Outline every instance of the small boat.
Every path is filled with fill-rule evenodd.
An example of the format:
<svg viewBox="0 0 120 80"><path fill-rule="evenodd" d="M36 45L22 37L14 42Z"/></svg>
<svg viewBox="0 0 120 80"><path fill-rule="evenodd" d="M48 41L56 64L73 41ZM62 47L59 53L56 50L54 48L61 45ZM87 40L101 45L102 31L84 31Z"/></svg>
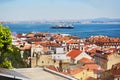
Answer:
<svg viewBox="0 0 120 80"><path fill-rule="evenodd" d="M56 25L51 27L53 29L73 29L74 28L73 25Z"/></svg>

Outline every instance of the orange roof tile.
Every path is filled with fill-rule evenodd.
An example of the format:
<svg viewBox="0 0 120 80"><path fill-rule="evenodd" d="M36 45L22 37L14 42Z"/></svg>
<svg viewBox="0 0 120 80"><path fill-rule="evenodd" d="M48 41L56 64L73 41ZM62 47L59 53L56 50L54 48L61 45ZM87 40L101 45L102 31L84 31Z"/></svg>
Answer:
<svg viewBox="0 0 120 80"><path fill-rule="evenodd" d="M79 53L80 55L82 51L81 51L77 49L75 49L71 50L70 52L68 52L67 56L71 57L73 59L79 55Z"/></svg>
<svg viewBox="0 0 120 80"><path fill-rule="evenodd" d="M64 36L59 36L58 39L58 41L67 41L71 39L69 38L71 37L67 36L62 37Z"/></svg>
<svg viewBox="0 0 120 80"><path fill-rule="evenodd" d="M67 44L74 44L79 42L77 41L72 39L68 41L67 40Z"/></svg>
<svg viewBox="0 0 120 80"><path fill-rule="evenodd" d="M22 37L22 34L17 34L17 37L20 38Z"/></svg>
<svg viewBox="0 0 120 80"><path fill-rule="evenodd" d="M108 52L105 54L109 55L114 54L112 52Z"/></svg>
<svg viewBox="0 0 120 80"><path fill-rule="evenodd" d="M111 48L108 50L113 50L114 51L118 49L114 48Z"/></svg>
<svg viewBox="0 0 120 80"><path fill-rule="evenodd" d="M58 43L49 41L44 41L46 42L40 42L40 46L41 45L45 47L49 46L53 46L57 47L60 46Z"/></svg>
<svg viewBox="0 0 120 80"><path fill-rule="evenodd" d="M87 47L83 48L86 50L84 51L88 51L89 48Z"/></svg>
<svg viewBox="0 0 120 80"><path fill-rule="evenodd" d="M110 71L113 75L118 76L119 75L120 77L120 62L114 65L115 67L116 68L112 68Z"/></svg>
<svg viewBox="0 0 120 80"><path fill-rule="evenodd" d="M92 64L86 64L83 66L87 69L92 70L97 70L99 67L100 66L94 63Z"/></svg>
<svg viewBox="0 0 120 80"><path fill-rule="evenodd" d="M56 66L49 66L48 68L52 70L56 71L58 70L54 67Z"/></svg>
<svg viewBox="0 0 120 80"><path fill-rule="evenodd" d="M94 61L90 59L83 57L85 58L80 59L79 62L90 63L94 63Z"/></svg>
<svg viewBox="0 0 120 80"><path fill-rule="evenodd" d="M116 65L116 66L120 67L120 62L114 65Z"/></svg>
<svg viewBox="0 0 120 80"><path fill-rule="evenodd" d="M75 68L77 69L70 70L70 74L73 75L77 74L83 71L85 69L81 68Z"/></svg>
<svg viewBox="0 0 120 80"><path fill-rule="evenodd" d="M92 49L88 52L92 53L95 53L97 49L95 48Z"/></svg>
<svg viewBox="0 0 120 80"><path fill-rule="evenodd" d="M34 34L33 33L29 33L28 35L27 33L27 37L32 37L30 38L34 37Z"/></svg>
<svg viewBox="0 0 120 80"><path fill-rule="evenodd" d="M88 78L84 80L98 80L96 78L92 77L88 77Z"/></svg>
<svg viewBox="0 0 120 80"><path fill-rule="evenodd" d="M74 44L74 40L70 40L66 42L68 43L66 44Z"/></svg>
<svg viewBox="0 0 120 80"><path fill-rule="evenodd" d="M61 72L61 73L66 75L70 73L67 72Z"/></svg>
<svg viewBox="0 0 120 80"><path fill-rule="evenodd" d="M103 36L93 36L95 37L90 37L89 40L92 40L94 42L120 42L120 39L118 38L111 38Z"/></svg>

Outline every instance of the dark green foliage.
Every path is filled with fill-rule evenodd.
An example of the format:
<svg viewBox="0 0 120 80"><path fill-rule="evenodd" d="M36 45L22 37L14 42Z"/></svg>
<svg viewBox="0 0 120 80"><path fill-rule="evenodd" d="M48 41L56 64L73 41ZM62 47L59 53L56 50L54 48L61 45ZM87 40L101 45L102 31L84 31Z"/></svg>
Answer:
<svg viewBox="0 0 120 80"><path fill-rule="evenodd" d="M17 68L22 67L27 67L26 61L25 63L21 58L20 52L18 48L14 46L12 46L13 50L9 52L6 56L8 60L9 60L13 63L11 63L13 67Z"/></svg>

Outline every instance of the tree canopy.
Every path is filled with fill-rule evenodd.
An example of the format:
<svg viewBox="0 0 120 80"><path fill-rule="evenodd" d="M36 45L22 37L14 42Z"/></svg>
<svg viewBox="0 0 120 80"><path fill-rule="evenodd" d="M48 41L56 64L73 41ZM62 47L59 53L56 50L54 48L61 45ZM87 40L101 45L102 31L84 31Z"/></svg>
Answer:
<svg viewBox="0 0 120 80"><path fill-rule="evenodd" d="M11 48L10 47L10 46L12 42L12 37L11 32L8 27L3 27L1 23L0 25L0 52L3 52Z"/></svg>
<svg viewBox="0 0 120 80"><path fill-rule="evenodd" d="M18 48L12 45L12 37L10 29L8 27L4 27L1 23L0 26L0 67L5 68L21 67L25 67L26 66L25 62L21 59L20 54L20 52Z"/></svg>

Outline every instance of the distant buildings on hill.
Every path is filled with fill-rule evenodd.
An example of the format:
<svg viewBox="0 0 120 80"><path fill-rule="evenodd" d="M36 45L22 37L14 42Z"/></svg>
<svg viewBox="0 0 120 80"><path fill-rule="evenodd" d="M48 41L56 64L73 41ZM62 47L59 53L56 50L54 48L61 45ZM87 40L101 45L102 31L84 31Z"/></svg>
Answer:
<svg viewBox="0 0 120 80"><path fill-rule="evenodd" d="M119 19L115 18L117 19L105 18L96 18L94 19L89 19L75 20L68 20L70 19L62 20L43 20L31 21L33 20L29 21L0 21L1 22L4 24L13 23L11 24L24 23L32 24L37 23L74 23L87 24L120 24L120 19L118 18Z"/></svg>

